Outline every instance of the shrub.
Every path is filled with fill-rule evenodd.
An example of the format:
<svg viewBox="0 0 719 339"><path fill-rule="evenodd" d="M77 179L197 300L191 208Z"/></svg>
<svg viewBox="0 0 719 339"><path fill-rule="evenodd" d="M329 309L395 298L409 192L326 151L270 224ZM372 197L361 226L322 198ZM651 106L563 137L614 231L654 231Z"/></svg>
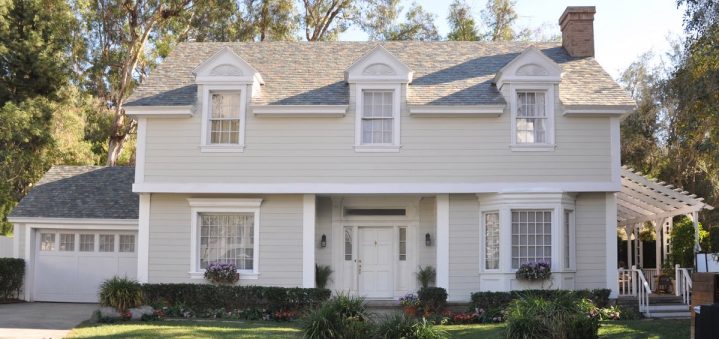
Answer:
<svg viewBox="0 0 719 339"><path fill-rule="evenodd" d="M583 308L584 302L577 300L576 296L569 292L555 294L554 299L550 300L534 295L529 295L512 301L507 310L507 338L554 338L558 339L571 338L598 338L599 317L587 317ZM592 302L588 303L593 306Z"/></svg>
<svg viewBox="0 0 719 339"><path fill-rule="evenodd" d="M330 266L322 265L317 265L316 263L315 267L316 273L315 271L316 287L319 288L326 288L328 282L333 271Z"/></svg>
<svg viewBox="0 0 719 339"><path fill-rule="evenodd" d="M402 314L395 313L382 321L376 326L375 337L382 338L395 338L418 339L423 339L444 338L448 335L444 331L439 328L434 326L424 318L420 320L406 316Z"/></svg>
<svg viewBox="0 0 719 339"><path fill-rule="evenodd" d="M672 265L678 264L682 267L694 267L694 228L693 223L690 218L683 216L673 224L669 241L670 249L668 252L668 258ZM702 243L702 247L705 248L704 242L708 232L704 230L702 224L699 222L699 238Z"/></svg>
<svg viewBox="0 0 719 339"><path fill-rule="evenodd" d="M18 298L23 283L25 271L25 263L24 259L8 258L0 258L0 300L5 300L13 298Z"/></svg>
<svg viewBox="0 0 719 339"><path fill-rule="evenodd" d="M427 287L419 290L418 295L420 301L425 313L442 311L445 308L448 294L444 288L436 287Z"/></svg>
<svg viewBox="0 0 719 339"><path fill-rule="evenodd" d="M233 286L202 284L142 284L144 303L159 308L166 307L168 315L187 317L195 315L201 316L209 310L223 310L227 312L234 312L236 317L246 319L260 319L277 311L293 311L300 312L317 306L330 297L331 292L325 289L307 288L292 288L253 286Z"/></svg>
<svg viewBox="0 0 719 339"><path fill-rule="evenodd" d="M609 303L609 297L611 290L607 289L596 289L592 290L580 290L576 291L556 290L533 290L502 292L476 292L471 295L472 303L472 309L481 309L488 310L495 309L504 310L513 300L517 299L521 296L533 295L550 299L555 297L556 293L567 293L574 294L578 299L585 298L591 300L597 307L607 307Z"/></svg>
<svg viewBox="0 0 719 339"><path fill-rule="evenodd" d="M417 271L416 276L419 283L422 288L426 288L430 287L430 285L435 283L436 277L436 270L431 266L429 265L425 267L419 266Z"/></svg>
<svg viewBox="0 0 719 339"><path fill-rule="evenodd" d="M323 303L320 307L307 313L301 320L301 327L306 337L311 338L366 338L370 336L373 330L372 325L369 321L369 316L364 307L364 299L340 294Z"/></svg>
<svg viewBox="0 0 719 339"><path fill-rule="evenodd" d="M204 278L213 283L218 284L227 284L231 285L236 283L239 279L239 273L237 273L237 268L234 264L224 263L211 263L207 268L204 274Z"/></svg>
<svg viewBox="0 0 719 339"><path fill-rule="evenodd" d="M110 306L115 308L122 312L124 312L131 308L139 306L143 301L141 285L136 281L125 278L121 278L116 276L103 282L100 287L100 304L104 306Z"/></svg>
<svg viewBox="0 0 719 339"><path fill-rule="evenodd" d="M551 267L549 263L543 262L531 262L525 263L520 266L516 272L516 278L520 280L526 280L530 281L545 280L551 278Z"/></svg>

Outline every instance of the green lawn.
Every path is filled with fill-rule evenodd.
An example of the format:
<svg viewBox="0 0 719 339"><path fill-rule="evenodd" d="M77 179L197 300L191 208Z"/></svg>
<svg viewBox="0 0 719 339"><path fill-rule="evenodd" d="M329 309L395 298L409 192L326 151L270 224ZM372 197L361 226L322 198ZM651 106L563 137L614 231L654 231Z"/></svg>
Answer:
<svg viewBox="0 0 719 339"><path fill-rule="evenodd" d="M191 321L162 321L160 322L135 322L111 324L100 324L76 328L70 333L69 338L155 338L159 337L184 338L263 338L267 337L288 338L295 338L302 337L296 323L258 322ZM623 321L603 322L600 331L600 338L653 338L660 339L689 338L690 320L639 320L637 321ZM442 327L454 338L503 338L504 324L483 324L481 325L455 325Z"/></svg>

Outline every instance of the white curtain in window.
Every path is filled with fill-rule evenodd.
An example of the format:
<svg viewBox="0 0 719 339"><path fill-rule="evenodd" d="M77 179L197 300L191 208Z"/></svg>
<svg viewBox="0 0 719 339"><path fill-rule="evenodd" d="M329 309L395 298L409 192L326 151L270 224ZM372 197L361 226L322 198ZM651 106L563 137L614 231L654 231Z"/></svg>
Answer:
<svg viewBox="0 0 719 339"><path fill-rule="evenodd" d="M212 93L211 97L210 140L210 144L239 144L240 119L241 99L240 93Z"/></svg>
<svg viewBox="0 0 719 339"><path fill-rule="evenodd" d="M518 143L547 143L547 118L545 106L545 92L517 92L517 99L516 139Z"/></svg>
<svg viewBox="0 0 719 339"><path fill-rule="evenodd" d="M201 214L200 219L200 267L204 269L211 263L229 263L234 264L239 270L252 270L254 262L254 215L249 213L239 213L237 214Z"/></svg>
<svg viewBox="0 0 719 339"><path fill-rule="evenodd" d="M393 144L393 126L394 122L393 113L393 91L381 90L383 91L373 90L365 90L363 94L362 125L362 144Z"/></svg>

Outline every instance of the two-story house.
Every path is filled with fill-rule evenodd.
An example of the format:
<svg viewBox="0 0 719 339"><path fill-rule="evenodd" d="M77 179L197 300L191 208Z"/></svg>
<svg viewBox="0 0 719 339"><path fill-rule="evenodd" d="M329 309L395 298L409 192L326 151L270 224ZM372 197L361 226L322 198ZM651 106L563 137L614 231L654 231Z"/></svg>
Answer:
<svg viewBox="0 0 719 339"><path fill-rule="evenodd" d="M617 291L617 193L621 189L619 120L633 109L634 103L594 59L593 7L569 7L561 16L562 43L494 42L327 42L181 43L133 94L124 110L138 122L136 164L133 168L55 167L13 214L18 255L30 261L26 299L95 301L97 282L111 274L128 275L144 282L203 282L203 270L212 262L230 262L238 266L241 284L314 287L315 264L328 265L334 270L329 288L376 299L395 299L419 287L414 275L419 266L436 268L436 285L447 289L451 301L468 301L471 292L537 288L610 288ZM552 278L543 285L515 279L516 268L529 261L551 262ZM84 286L75 282L83 274L93 276Z"/></svg>

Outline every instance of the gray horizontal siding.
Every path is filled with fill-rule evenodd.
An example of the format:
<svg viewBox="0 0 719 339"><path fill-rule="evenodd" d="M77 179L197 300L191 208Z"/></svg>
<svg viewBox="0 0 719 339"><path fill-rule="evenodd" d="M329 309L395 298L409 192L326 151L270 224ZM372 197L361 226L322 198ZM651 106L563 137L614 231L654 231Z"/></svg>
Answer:
<svg viewBox="0 0 719 339"><path fill-rule="evenodd" d="M449 216L449 293L448 300L459 301L465 301L469 300L471 293L479 290L479 205L476 195L450 195Z"/></svg>
<svg viewBox="0 0 719 339"><path fill-rule="evenodd" d="M257 285L295 287L302 285L302 197L298 195L273 195L263 197L260 215L260 248L259 267L260 277L256 280L240 280L243 285ZM190 264L190 209L187 201L188 195L153 194L151 199L149 257L149 281L154 283L203 282L203 280L193 280L189 278Z"/></svg>
<svg viewBox="0 0 719 339"><path fill-rule="evenodd" d="M576 201L575 221L576 225L576 260L575 289L582 289L606 288L606 232L605 193L582 193L577 196Z"/></svg>

